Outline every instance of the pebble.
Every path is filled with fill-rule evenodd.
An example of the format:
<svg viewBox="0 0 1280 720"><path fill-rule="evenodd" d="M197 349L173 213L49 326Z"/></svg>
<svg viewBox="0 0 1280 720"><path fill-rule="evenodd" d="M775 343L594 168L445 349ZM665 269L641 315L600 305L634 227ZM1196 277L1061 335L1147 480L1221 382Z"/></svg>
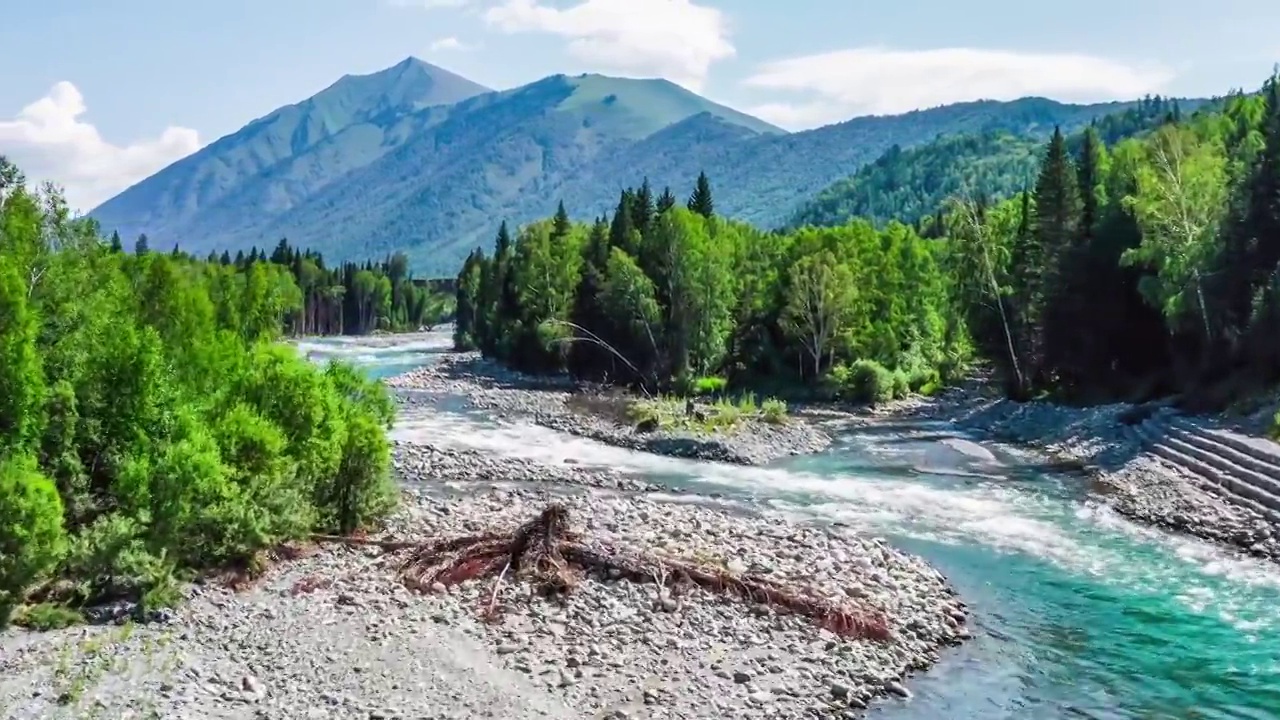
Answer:
<svg viewBox="0 0 1280 720"><path fill-rule="evenodd" d="M616 446L667 456L757 466L787 456L820 452L829 446L833 438L812 423L794 419L777 425L754 419L740 421L728 432L656 429L641 433L634 425L601 415L609 407L609 414L616 414L616 399L606 391L587 387L577 388L568 376L529 377L482 358L476 353L455 353L444 356L439 363L418 368L388 380L387 384L399 391L402 404L429 408L440 395L463 395L472 408L489 410L503 417L521 416L548 428ZM574 407L597 409L577 412Z"/></svg>

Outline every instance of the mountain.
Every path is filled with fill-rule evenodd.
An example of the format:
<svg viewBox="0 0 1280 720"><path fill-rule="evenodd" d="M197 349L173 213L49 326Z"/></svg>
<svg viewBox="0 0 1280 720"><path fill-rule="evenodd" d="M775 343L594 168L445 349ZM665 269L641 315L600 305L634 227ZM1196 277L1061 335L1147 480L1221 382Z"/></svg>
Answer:
<svg viewBox="0 0 1280 720"><path fill-rule="evenodd" d="M392 67L369 75L347 75L307 100L278 109L129 188L90 213L106 227L130 238L142 232L166 242L182 242L186 233L202 226L223 228L228 240L234 237L239 216L281 213L309 197L312 193L353 170L368 165L414 135L401 121L424 108L453 104L492 90L412 57Z"/></svg>
<svg viewBox="0 0 1280 720"><path fill-rule="evenodd" d="M882 223L891 219L912 222L939 209L947 198L958 196L1002 199L1033 185L1045 151L1042 133L1015 135L1004 129L985 128L983 132L942 136L934 141L905 150L895 145L873 162L824 189L795 212L787 225L839 226L858 216ZM1106 145L1147 132L1173 116L1199 109L1206 100L1147 98L1089 123ZM1072 153L1078 152L1082 131L1067 138ZM1065 132L1080 128L1079 123L1062 124Z"/></svg>
<svg viewBox="0 0 1280 720"><path fill-rule="evenodd" d="M665 80L556 75L512 90L494 92L411 58L379 74L342 80L313 98L275 112L132 187L91 213L107 231L118 230L127 238L145 231L154 248L178 244L191 253L273 246L281 237L320 251L332 260L360 259L403 250L419 273L450 275L476 244L488 245L500 220L517 224L548 215L562 198L576 217L602 213L613 207L620 189L648 177L653 186L687 194L700 170L711 176L717 211L771 228L786 223L803 202L897 146L904 149L931 142L941 135L994 132L1042 139L1057 125L1075 130L1097 117L1132 107L1133 103L1068 105L1041 98L964 103L894 116L867 117L795 134L706 99Z"/></svg>

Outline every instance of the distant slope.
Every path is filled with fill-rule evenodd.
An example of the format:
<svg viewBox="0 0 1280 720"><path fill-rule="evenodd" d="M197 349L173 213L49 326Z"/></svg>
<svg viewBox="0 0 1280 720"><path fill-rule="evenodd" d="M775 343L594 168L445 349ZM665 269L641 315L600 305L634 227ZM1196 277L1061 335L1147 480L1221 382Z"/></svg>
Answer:
<svg viewBox="0 0 1280 720"><path fill-rule="evenodd" d="M1068 105L1041 98L966 103L893 116L860 118L810 131L790 134L760 120L707 100L668 81L556 75L510 91L492 92L418 61L409 61L375 75L343 80L314 98L280 110L128 190L93 213L107 231L118 229L127 236L146 231L156 248L178 243L189 252L273 246L282 236L338 261L405 250L419 273L449 275L476 244L489 244L500 220L519 224L549 214L561 198L577 217L610 210L620 189L648 177L656 190L668 184L679 195L687 194L700 170L710 174L718 212L770 227L786 224L801 203L897 146L903 150L932 142L941 135L1003 132L1013 137L1045 138L1055 124L1071 129L1135 104Z"/></svg>
<svg viewBox="0 0 1280 720"><path fill-rule="evenodd" d="M1005 129L986 128L985 132L943 136L929 143L905 150L897 145L850 177L837 181L800 206L787 225L841 225L856 217L868 218L880 223L895 219L912 222L937 210L947 198L957 196L996 199L1013 195L1034 183L1044 149L1042 133L1012 135ZM1107 145L1145 132L1163 121L1172 112L1191 112L1205 102L1200 100L1170 100L1150 98L1120 108L1092 123ZM1081 122L1061 123L1065 132L1081 131ZM1073 152L1079 140L1078 134L1072 138Z"/></svg>
<svg viewBox="0 0 1280 720"><path fill-rule="evenodd" d="M114 197L91 213L107 230L117 230L129 238L143 232L165 242L181 242L192 226L216 224L232 237L237 223L226 219L287 210L333 180L372 162L415 134L400 122L407 114L424 108L455 103L491 90L454 74L411 57L394 66L371 75L345 76L310 99L278 109L164 169Z"/></svg>

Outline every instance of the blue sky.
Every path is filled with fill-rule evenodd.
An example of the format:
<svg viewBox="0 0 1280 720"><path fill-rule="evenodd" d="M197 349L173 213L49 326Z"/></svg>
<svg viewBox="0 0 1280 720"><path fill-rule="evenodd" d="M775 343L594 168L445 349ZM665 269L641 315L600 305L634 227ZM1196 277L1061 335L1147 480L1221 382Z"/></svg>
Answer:
<svg viewBox="0 0 1280 720"><path fill-rule="evenodd" d="M1007 0L972 0L966 3L916 0L260 0L43 0L6 7L0 34L6 65L0 85L0 152L13 158L35 179L54 179L64 185L73 204L84 209L274 108L303 99L347 73L375 72L412 54L500 90L556 73L593 71L626 76L665 76L712 98L794 130L863 114L887 113L982 97L1006 99L1034 93L1076 102L1133 97L1149 92L1198 96L1258 85L1280 56L1280 4L1270 0L1221 0L1215 7L1178 0L1090 0L1049 4Z"/></svg>

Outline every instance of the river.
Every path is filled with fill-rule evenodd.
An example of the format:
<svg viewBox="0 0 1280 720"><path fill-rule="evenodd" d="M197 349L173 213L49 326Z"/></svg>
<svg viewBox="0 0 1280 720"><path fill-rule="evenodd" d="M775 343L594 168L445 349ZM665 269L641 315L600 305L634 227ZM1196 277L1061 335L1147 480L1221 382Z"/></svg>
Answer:
<svg viewBox="0 0 1280 720"><path fill-rule="evenodd" d="M951 580L973 611L974 640L946 654L935 668L911 681L912 701L877 703L869 716L889 720L1049 720L1058 718L1220 720L1280 720L1280 569L1190 539L1136 526L1092 501L1082 478L1044 472L1019 455L994 450L1001 465L995 469L939 440L960 435L944 425L874 430L831 427L837 440L829 451L756 469L666 458L618 449L526 424L501 423L475 411L439 412L403 418L394 432L401 437L428 436L436 443L559 462L566 458L633 471L673 486L715 492L807 522L841 522L887 538L897 546L925 557ZM341 356L381 378L430 362L448 347L448 335L437 333L411 342L331 340L303 344L317 359Z"/></svg>

